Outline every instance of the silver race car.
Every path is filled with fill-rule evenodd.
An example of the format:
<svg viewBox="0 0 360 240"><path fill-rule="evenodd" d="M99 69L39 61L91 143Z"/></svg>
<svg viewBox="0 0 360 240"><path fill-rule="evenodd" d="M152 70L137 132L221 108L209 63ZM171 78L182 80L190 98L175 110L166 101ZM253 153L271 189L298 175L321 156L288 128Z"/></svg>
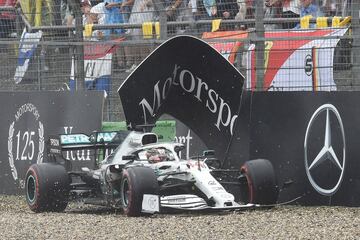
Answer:
<svg viewBox="0 0 360 240"><path fill-rule="evenodd" d="M221 162L215 158L214 152L209 150L204 152L202 156L186 159L179 158L185 145L173 142L164 143L158 142L157 134L132 131L121 131L117 132L95 132L89 136L82 134L59 135L48 140L48 162L31 165L26 174L26 199L29 207L33 212L54 211L64 211L69 201L80 200L86 203L106 206L123 209L124 213L129 216L136 216L171 210L220 210L253 208L261 206L272 206L276 203L278 195L278 189L274 172L272 165L268 160L260 159L248 161L239 169L222 169ZM94 152L94 162L99 164L94 168L84 167L74 170L70 161L63 157L65 151L85 150Z"/></svg>

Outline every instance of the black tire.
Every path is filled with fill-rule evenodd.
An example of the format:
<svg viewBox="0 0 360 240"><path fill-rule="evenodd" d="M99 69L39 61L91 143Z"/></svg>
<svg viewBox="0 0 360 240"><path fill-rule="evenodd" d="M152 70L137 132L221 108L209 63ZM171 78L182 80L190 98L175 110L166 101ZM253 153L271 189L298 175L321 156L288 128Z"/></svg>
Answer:
<svg viewBox="0 0 360 240"><path fill-rule="evenodd" d="M240 201L246 204L249 203L267 205L274 205L277 201L279 192L278 189L276 176L271 162L265 159L258 159L245 162L241 169L242 178L240 178L241 183L240 196Z"/></svg>
<svg viewBox="0 0 360 240"><path fill-rule="evenodd" d="M27 203L30 209L35 212L42 212L51 211L60 212L64 211L68 204L69 186L69 177L64 167L61 165L53 163L42 163L40 164L35 164L31 165L26 174L25 183L25 195Z"/></svg>
<svg viewBox="0 0 360 240"><path fill-rule="evenodd" d="M157 179L153 169L146 167L135 166L137 167L131 167L123 170L122 174L121 189L121 194L122 206L124 213L128 216L141 216L143 194L152 194L159 195L159 187Z"/></svg>

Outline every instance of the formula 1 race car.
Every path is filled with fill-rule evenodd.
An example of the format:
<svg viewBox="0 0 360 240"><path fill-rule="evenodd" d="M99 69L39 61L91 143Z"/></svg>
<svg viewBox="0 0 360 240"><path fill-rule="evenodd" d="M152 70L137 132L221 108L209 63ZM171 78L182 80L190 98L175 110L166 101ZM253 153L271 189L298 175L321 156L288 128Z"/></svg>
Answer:
<svg viewBox="0 0 360 240"><path fill-rule="evenodd" d="M269 206L276 204L278 193L278 189L272 164L268 160L262 159L248 161L239 170L221 169L221 163L211 150L205 151L203 155L187 160L180 159L180 153L184 148L183 144L173 142L169 143L160 143L156 134L133 131L121 131L117 132L96 132L88 136L84 134L74 134L51 137L47 143L49 162L31 165L26 174L26 200L31 210L35 212L54 211L64 211L69 201L81 199L84 203L100 205L123 209L124 213L129 216L137 216L150 213L163 212L168 209L187 210L221 210L251 208L264 205ZM92 169L85 167L75 171L72 166L71 161L65 159L63 155L65 151L73 151L81 149L93 150L98 162L98 167ZM234 194L230 193L227 189L235 189Z"/></svg>

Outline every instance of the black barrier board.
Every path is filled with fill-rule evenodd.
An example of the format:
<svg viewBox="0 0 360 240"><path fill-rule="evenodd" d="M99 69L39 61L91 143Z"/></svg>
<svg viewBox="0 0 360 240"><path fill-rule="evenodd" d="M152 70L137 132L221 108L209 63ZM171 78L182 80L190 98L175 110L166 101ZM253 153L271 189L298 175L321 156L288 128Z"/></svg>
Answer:
<svg viewBox="0 0 360 240"><path fill-rule="evenodd" d="M285 183L292 183L282 190L280 196L280 201L286 201L301 196L300 203L306 205L337 205L360 206L360 145L359 141L360 131L359 125L360 121L360 109L358 105L360 98L360 92L282 92L253 93L251 109L251 135L250 154L251 158L268 158L273 163L281 186Z"/></svg>
<svg viewBox="0 0 360 240"><path fill-rule="evenodd" d="M119 89L121 99L127 122L131 126L147 123L153 123L163 114L168 114L184 123L200 137L207 146L213 146L214 150L223 156L234 133L235 125L241 100L241 94L245 78L222 56L213 48L203 41L190 36L179 36L166 41L144 60L126 80Z"/></svg>
<svg viewBox="0 0 360 240"><path fill-rule="evenodd" d="M101 129L102 111L104 95L102 92L42 92L0 92L0 101L2 103L0 123L1 128L0 152L1 156L0 165L0 193L5 194L22 194L24 185L24 176L29 166L34 163L38 163L47 161L46 146L45 142L50 135L58 134L82 132L87 133ZM82 166L94 167L94 162L87 151L64 152L64 156L70 160L74 168L78 168Z"/></svg>

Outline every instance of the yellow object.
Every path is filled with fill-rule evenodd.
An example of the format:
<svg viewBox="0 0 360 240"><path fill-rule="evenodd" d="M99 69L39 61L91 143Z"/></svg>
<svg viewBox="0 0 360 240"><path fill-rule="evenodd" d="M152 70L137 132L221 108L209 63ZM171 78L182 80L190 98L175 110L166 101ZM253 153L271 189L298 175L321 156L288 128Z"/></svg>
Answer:
<svg viewBox="0 0 360 240"><path fill-rule="evenodd" d="M350 23L351 19L351 16L347 16L347 18L346 16L344 20L340 22L339 26L342 27Z"/></svg>
<svg viewBox="0 0 360 240"><path fill-rule="evenodd" d="M93 24L86 24L84 28L85 29L84 32L84 37L91 37L92 35L93 29L92 31L93 27Z"/></svg>
<svg viewBox="0 0 360 240"><path fill-rule="evenodd" d="M327 19L329 18L325 17L317 17L316 22L317 29L318 28L327 28L328 26Z"/></svg>
<svg viewBox="0 0 360 240"><path fill-rule="evenodd" d="M221 19L216 19L212 21L212 30L210 31L214 32L218 30L219 30L221 22Z"/></svg>
<svg viewBox="0 0 360 240"><path fill-rule="evenodd" d="M42 25L42 0L36 0L35 9L35 13L34 26L37 27Z"/></svg>
<svg viewBox="0 0 360 240"><path fill-rule="evenodd" d="M334 16L332 20L332 27L339 27L340 25L340 20L341 18L337 16Z"/></svg>
<svg viewBox="0 0 360 240"><path fill-rule="evenodd" d="M145 22L142 24L142 28L143 34L144 39L148 39L153 37L153 23L151 22Z"/></svg>
<svg viewBox="0 0 360 240"><path fill-rule="evenodd" d="M155 26L156 38L159 39L160 37L160 23L159 22L155 22Z"/></svg>
<svg viewBox="0 0 360 240"><path fill-rule="evenodd" d="M311 15L307 15L307 16L302 17L300 21L300 27L303 29L308 29L310 25L309 23L311 18L313 17Z"/></svg>
<svg viewBox="0 0 360 240"><path fill-rule="evenodd" d="M264 62L265 73L266 73L268 66L269 61L269 57L270 51L273 46L273 41L266 41L265 44L265 49L264 56L265 64Z"/></svg>
<svg viewBox="0 0 360 240"><path fill-rule="evenodd" d="M38 27L39 26L49 26L53 24L53 7L54 5L53 0L20 0L20 3L21 9L30 25Z"/></svg>

